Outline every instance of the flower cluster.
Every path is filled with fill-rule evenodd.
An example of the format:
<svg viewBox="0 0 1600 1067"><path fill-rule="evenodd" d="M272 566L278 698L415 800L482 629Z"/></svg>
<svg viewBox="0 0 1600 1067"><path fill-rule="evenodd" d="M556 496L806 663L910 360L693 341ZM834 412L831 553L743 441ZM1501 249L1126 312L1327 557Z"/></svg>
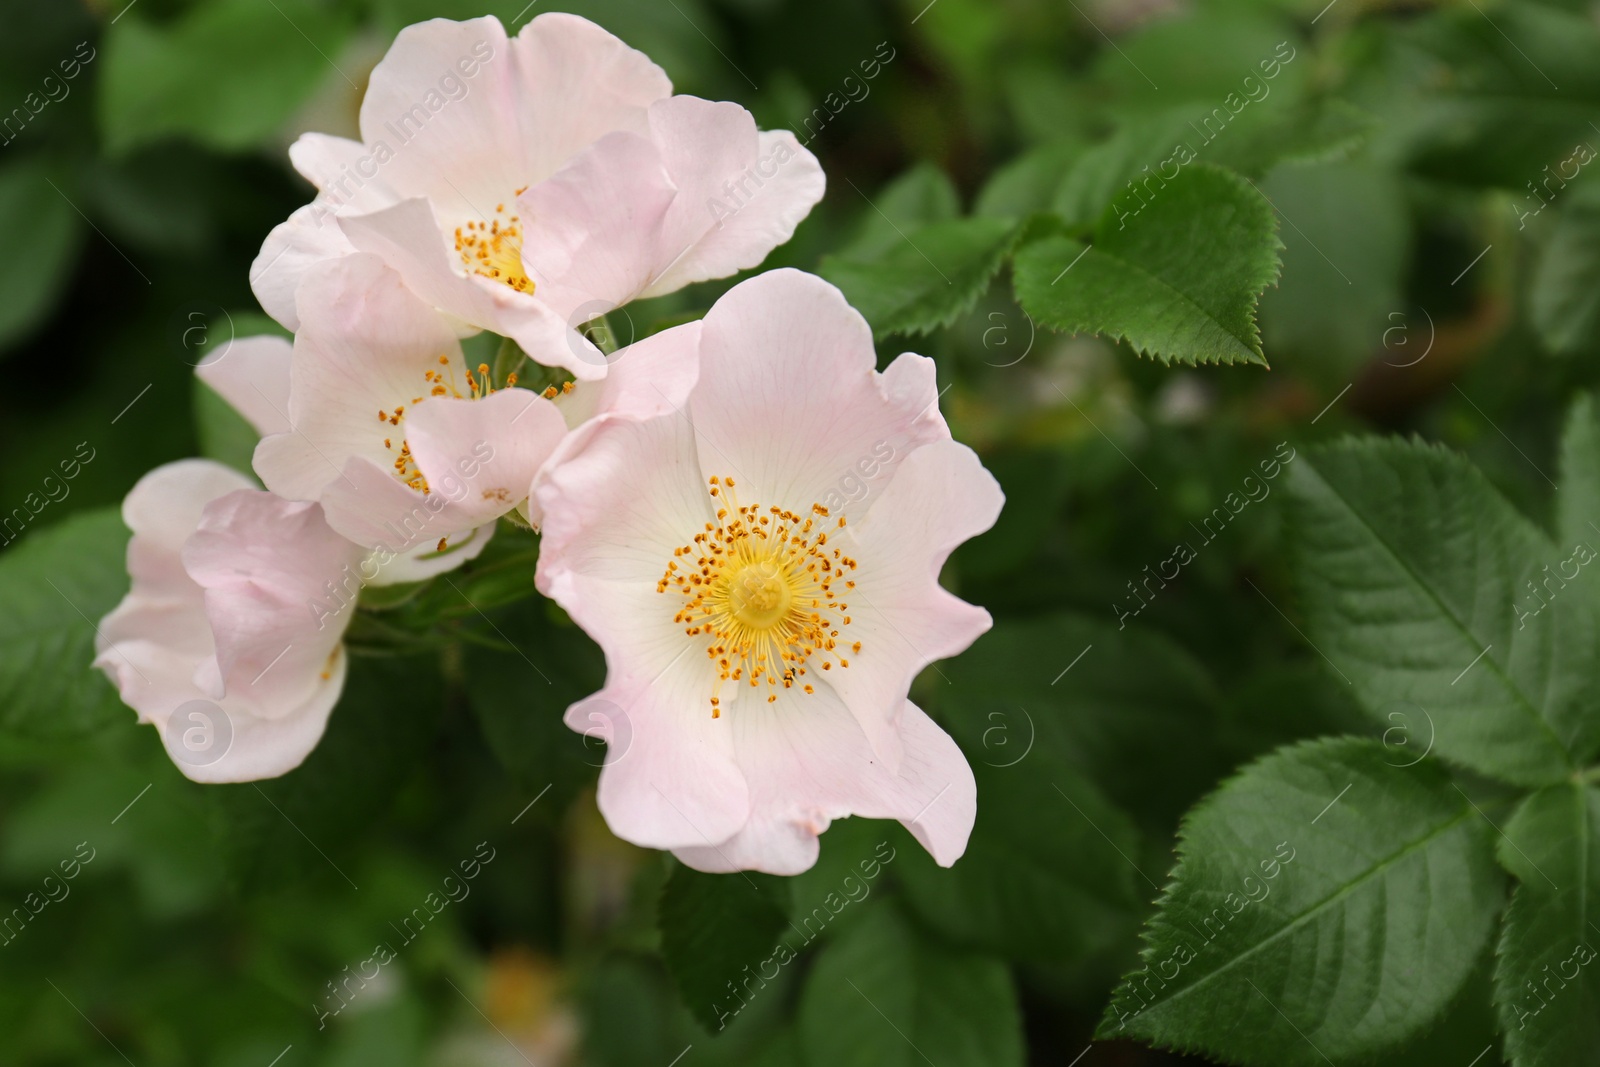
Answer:
<svg viewBox="0 0 1600 1067"><path fill-rule="evenodd" d="M819 164L788 132L761 132L743 107L676 94L656 64L587 20L552 12L510 38L494 17L408 27L370 76L358 141L307 133L289 155L319 194L269 234L251 275L261 305L294 336L236 339L198 371L260 434L251 478L210 460L182 460L146 474L124 502L132 591L101 625L99 664L191 779L226 783L282 775L317 744L345 681L344 635L362 587L428 579L475 558L507 516L541 530L537 584L603 647L608 671L603 690L567 709L568 725L608 741L598 803L614 832L704 870L804 871L833 817L899 818L942 865L963 853L976 808L974 778L957 746L907 695L913 677L932 660L959 652L989 626L989 615L941 589L937 575L953 548L993 524L1003 501L998 486L940 417L933 362L907 353L879 373L869 327L832 285L796 270L774 270L735 285L701 318L605 353L584 325L627 302L754 267L791 235L825 190ZM184 728L198 706L220 711L227 742L199 758ZM473 363L461 342L487 330L515 359ZM871 489L842 502L834 488L870 460ZM525 357L545 367L539 389L517 380ZM727 189L742 190L738 210L726 211Z"/></svg>

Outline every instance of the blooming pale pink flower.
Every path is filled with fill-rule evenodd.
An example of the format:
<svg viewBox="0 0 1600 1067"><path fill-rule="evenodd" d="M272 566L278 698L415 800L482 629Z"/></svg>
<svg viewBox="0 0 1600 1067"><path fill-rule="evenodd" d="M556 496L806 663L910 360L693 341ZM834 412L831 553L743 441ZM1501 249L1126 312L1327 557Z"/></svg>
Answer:
<svg viewBox="0 0 1600 1067"><path fill-rule="evenodd" d="M496 17L457 22L439 19L405 28L372 74L360 112L361 142L308 133L290 149L293 164L320 192L271 233L252 269L252 286L266 310L291 330L300 328L295 298L314 264L358 250L375 253L402 275L407 285L467 333L483 328L513 338L536 360L590 379L605 374L605 359L572 327L639 296L652 296L754 266L787 239L823 193L824 179L816 160L788 131L760 132L743 107L676 95L661 68L591 22L570 14L547 12L509 39Z"/></svg>
<svg viewBox="0 0 1600 1067"><path fill-rule="evenodd" d="M156 725L175 764L191 779L202 782L237 782L281 775L298 765L318 742L343 686L347 661L340 642L353 612L328 607L329 588L344 588L366 551L330 530L316 504L291 502L262 491L232 469L207 460L184 460L156 468L137 483L123 504L123 519L133 532L126 557L133 584L125 599L99 624L96 665L105 671L141 721Z"/></svg>
<svg viewBox="0 0 1600 1067"><path fill-rule="evenodd" d="M756 869L789 875L811 866L830 819L851 815L900 819L943 866L962 854L975 815L975 779L956 744L906 696L914 675L929 662L961 651L991 624L988 614L941 589L936 578L955 546L991 526L1002 504L1001 490L970 449L953 441L939 413L933 361L907 353L878 374L870 329L833 286L807 274L780 269L738 284L698 323L657 334L652 344L696 349L700 373L682 409L649 419L597 418L574 431L534 484L545 518L538 574L541 588L604 648L609 673L603 690L568 709L567 724L609 742L598 802L613 831L636 844L667 849L702 870Z"/></svg>
<svg viewBox="0 0 1600 1067"><path fill-rule="evenodd" d="M681 401L693 379L693 363L673 350L653 359L651 341L633 346L608 378L540 392L494 385L488 365L468 366L457 340L443 320L376 256L359 252L311 268L299 300L300 327L289 359L258 357L202 369L229 400L246 393L287 395L284 415L257 447L253 465L267 487L284 498L321 502L333 529L380 554L383 582L420 579L458 565L483 550L497 519L526 501L533 477L574 422L600 412L638 417L669 409ZM288 383L262 384L259 379L286 371Z"/></svg>

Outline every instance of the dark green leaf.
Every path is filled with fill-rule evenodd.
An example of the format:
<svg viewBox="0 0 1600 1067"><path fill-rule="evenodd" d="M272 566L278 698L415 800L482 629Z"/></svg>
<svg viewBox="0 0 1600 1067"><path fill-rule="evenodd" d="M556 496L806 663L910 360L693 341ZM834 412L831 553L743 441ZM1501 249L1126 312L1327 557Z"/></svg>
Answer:
<svg viewBox="0 0 1600 1067"><path fill-rule="evenodd" d="M993 959L954 950L930 940L888 904L880 904L822 951L807 979L799 1007L799 1030L804 1062L814 1067L911 1067L932 1062L944 1067L1020 1067L1024 1058L1021 1022L1012 980L1005 967Z"/></svg>
<svg viewBox="0 0 1600 1067"><path fill-rule="evenodd" d="M1560 471L1561 489L1556 498L1557 518L1557 546L1568 549L1580 544L1593 545L1600 541L1600 415L1592 394L1582 394L1573 404L1569 411L1561 441Z"/></svg>
<svg viewBox="0 0 1600 1067"><path fill-rule="evenodd" d="M1592 349L1600 340L1600 185L1590 182L1572 190L1561 209L1556 229L1542 252L1529 287L1529 309L1533 323L1546 345L1554 352L1565 355ZM1529 201L1532 210L1542 210L1542 201Z"/></svg>
<svg viewBox="0 0 1600 1067"><path fill-rule="evenodd" d="M69 276L83 235L84 222L60 189L62 179L36 160L27 160L0 167L0 244L15 251L0 268L0 349L4 349L36 327L52 310Z"/></svg>
<svg viewBox="0 0 1600 1067"><path fill-rule="evenodd" d="M973 214L982 217L1021 219L1037 212L1049 210L1056 191L1062 183L1070 162L1084 150L1075 142L1064 142L1037 148L1019 157L997 171L980 192L974 205Z"/></svg>
<svg viewBox="0 0 1600 1067"><path fill-rule="evenodd" d="M1553 570L1570 558L1515 511L1466 460L1437 447L1394 440L1359 440L1322 449L1293 466L1290 479L1291 511L1309 639L1373 715L1380 717L1398 700L1424 709L1436 730L1435 752L1485 773L1524 785L1541 785L1571 772L1571 753L1583 759L1600 743L1600 723L1592 713L1597 627L1587 598L1559 592L1566 583ZM1535 595L1531 583L1548 575L1547 601Z"/></svg>
<svg viewBox="0 0 1600 1067"><path fill-rule="evenodd" d="M1520 879L1501 932L1495 978L1496 999L1510 1062L1517 1067L1576 1067L1600 1064L1600 965L1595 964L1600 938L1595 901L1600 901L1600 791L1577 782L1566 782L1530 795L1506 825L1500 848L1501 859Z"/></svg>
<svg viewBox="0 0 1600 1067"><path fill-rule="evenodd" d="M956 220L960 214L959 198L951 181L939 168L930 163L922 163L909 170L869 199L862 190L856 199L862 211L860 230L850 242L837 250L839 257L856 260L871 260L891 251L904 241L904 232L930 223Z"/></svg>
<svg viewBox="0 0 1600 1067"><path fill-rule="evenodd" d="M1595 143L1590 124L1600 103L1600 73L1592 59L1600 47L1600 32L1589 17L1543 4L1499 4L1489 14L1482 8L1445 8L1396 35L1395 67L1406 74L1381 88L1381 106L1393 112L1383 138L1385 151L1402 153L1414 168L1446 182L1500 186L1524 194L1528 182L1542 179L1544 166L1568 158L1578 140Z"/></svg>
<svg viewBox="0 0 1600 1067"><path fill-rule="evenodd" d="M1180 834L1178 866L1145 935L1142 967L1119 986L1099 1030L1100 1037L1132 1036L1237 1063L1275 1067L1352 1062L1398 1045L1427 1028L1448 1006L1487 944L1504 889L1494 863L1488 827L1435 763L1395 768L1378 742L1338 739L1296 745L1254 763L1194 809Z"/></svg>
<svg viewBox="0 0 1600 1067"><path fill-rule="evenodd" d="M950 939L1015 959L1072 959L1103 948L1134 931L1141 902L1152 898L1157 890L1133 866L1140 851L1138 834L1129 817L1113 804L1080 772L1037 754L1008 769L974 764L979 798L977 818L966 853L951 868L941 868L907 837L902 837L894 867L916 912Z"/></svg>
<svg viewBox="0 0 1600 1067"><path fill-rule="evenodd" d="M967 652L939 668L949 684L932 687L929 701L977 764L1026 774L1065 766L1087 776L1114 802L1167 833L1172 822L1225 770L1216 747L1218 698L1205 670L1186 652L1147 627L1114 625L1109 608L1104 621L1065 613L1019 622L1000 622ZM1119 859L1085 826L1086 852L1115 869ZM1078 843L1063 848L1061 870L1071 876ZM1072 820L1051 820L1054 833ZM1141 896L1149 889L1140 881L1136 890ZM1098 877L1082 873L1084 884Z"/></svg>
<svg viewBox="0 0 1600 1067"><path fill-rule="evenodd" d="M1100 220L1089 246L1067 237L1051 237L1024 247L1016 256L1015 277L1018 300L1035 321L1061 331L1102 335L1127 341L1136 351L1166 363L1265 363L1255 318L1256 303L1263 289L1277 277L1279 264L1275 217L1269 204L1243 179L1219 168L1196 164L1154 190L1148 201L1132 194L1125 205L1120 197Z"/></svg>
<svg viewBox="0 0 1600 1067"><path fill-rule="evenodd" d="M106 508L75 515L42 530L27 528L0 556L0 602L6 605L0 616L0 724L8 731L35 736L62 736L96 730L125 714L131 722L134 712L122 706L105 675L89 666L95 656L96 623L117 604L129 586L124 560L129 535L116 508ZM5 537L17 537L17 513L31 520L30 501L42 511L49 505L42 489L19 502L19 508L0 517Z"/></svg>
<svg viewBox="0 0 1600 1067"><path fill-rule="evenodd" d="M552 786L552 795L528 818L556 817L580 789L591 783L607 752L601 740L569 730L562 717L568 706L597 690L604 677L603 657L598 648L570 622L555 623L545 602L530 602L492 613L493 627L476 615L466 623L480 629L487 638L510 645L503 650L475 644L464 648L465 684L472 710L496 759L525 788L536 791ZM461 597L440 579L433 580L430 593L444 583L445 592Z"/></svg>
<svg viewBox="0 0 1600 1067"><path fill-rule="evenodd" d="M707 874L680 865L674 870L663 891L659 908L662 954L687 1007L708 1031L716 1035L739 1010L741 983L761 975L765 965L771 965L775 949L789 925L790 887L787 880L759 873Z"/></svg>
<svg viewBox="0 0 1600 1067"><path fill-rule="evenodd" d="M971 308L988 286L1010 249L1017 228L1007 219L973 217L933 223L901 233L898 241L866 258L824 257L818 273L841 288L850 302L869 320L878 338L892 334L922 334L949 325Z"/></svg>
<svg viewBox="0 0 1600 1067"><path fill-rule="evenodd" d="M271 781L209 787L218 836L236 880L255 889L289 884L309 876L343 888L351 878L355 849L393 807L393 798L427 754L438 724L442 695L438 667L429 659L352 657L345 687L321 740L299 767Z"/></svg>

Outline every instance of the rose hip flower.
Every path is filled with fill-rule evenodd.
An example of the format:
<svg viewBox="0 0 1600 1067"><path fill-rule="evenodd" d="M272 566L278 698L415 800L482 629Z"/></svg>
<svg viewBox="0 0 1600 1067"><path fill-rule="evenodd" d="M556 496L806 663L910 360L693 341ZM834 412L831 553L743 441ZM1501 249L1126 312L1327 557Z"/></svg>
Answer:
<svg viewBox="0 0 1600 1067"><path fill-rule="evenodd" d="M960 652L990 625L989 614L941 589L936 577L954 547L993 525L1003 494L971 450L953 441L938 412L933 361L907 353L878 374L870 329L833 286L807 274L780 269L738 284L698 323L657 334L652 343L696 348L700 374L682 409L650 419L597 418L574 432L534 484L545 518L538 582L605 650L609 675L602 691L568 708L567 723L609 742L598 802L614 833L641 845L667 849L701 870L757 869L787 875L810 867L829 820L851 814L901 820L943 866L962 854L975 815L975 779L955 743L906 696L914 675L930 661Z"/></svg>
<svg viewBox="0 0 1600 1067"><path fill-rule="evenodd" d="M649 342L634 346L609 378L535 392L508 381L495 385L488 365L468 366L457 340L438 313L406 289L399 275L370 254L354 254L310 270L299 300L301 326L288 361L288 384L258 387L253 376L282 367L282 361L259 358L236 362L232 380L224 380L224 358L206 378L229 395L278 389L287 394L285 419L258 446L252 463L268 489L286 498L321 502L333 529L378 553L383 582L420 579L455 566L482 551L497 519L526 501L533 477L568 431L568 420L601 411L640 416L671 409L693 381L693 364L672 350L654 359Z"/></svg>
<svg viewBox="0 0 1600 1067"><path fill-rule="evenodd" d="M290 149L291 162L320 192L269 235L251 272L254 290L266 310L291 330L300 327L295 297L314 264L358 250L375 253L403 276L407 286L468 331L487 329L513 338L536 360L590 379L605 375L605 359L573 327L621 304L754 266L785 240L823 194L825 180L815 159L788 131L760 132L744 107L676 95L661 68L599 27L573 14L549 13L536 17L512 40L494 16L459 22L438 19L405 28L372 74L360 112L361 141L307 133Z"/></svg>
<svg viewBox="0 0 1600 1067"><path fill-rule="evenodd" d="M197 782L239 782L281 775L297 766L317 743L345 682L346 658L340 642L353 612L316 611L331 583L344 583L366 552L329 529L317 504L287 501L253 487L247 478L220 464L198 459L169 463L143 476L124 501L123 518L133 532L126 557L133 584L125 599L100 624L95 665L105 671L142 722L154 723L179 770Z"/></svg>

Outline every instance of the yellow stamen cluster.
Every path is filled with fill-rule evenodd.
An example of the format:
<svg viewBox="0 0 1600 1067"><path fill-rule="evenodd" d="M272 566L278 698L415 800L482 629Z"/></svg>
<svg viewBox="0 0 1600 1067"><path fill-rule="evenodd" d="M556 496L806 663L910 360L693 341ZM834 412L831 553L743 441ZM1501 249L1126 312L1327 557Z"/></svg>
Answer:
<svg viewBox="0 0 1600 1067"><path fill-rule="evenodd" d="M496 218L488 222L470 221L455 230L455 248L467 269L473 273L499 281L520 292L532 294L535 285L525 272L521 259L522 235L519 215L505 216L505 204L496 206Z"/></svg>
<svg viewBox="0 0 1600 1067"><path fill-rule="evenodd" d="M419 404L430 396L447 396L466 399L479 399L498 391L493 387L489 366L481 362L475 370L466 370L467 393L463 394L457 384L449 356L441 353L436 360L444 370L427 369L423 376L428 387L427 394L411 398L411 405ZM430 490L425 478L415 464L407 442L403 438L392 466L398 478L410 487L426 495ZM391 412L383 410L378 411L378 421L392 427L399 425L404 417L406 405L399 405ZM394 452L393 437L385 437L384 448ZM507 389L516 385L516 374L509 374L506 383Z"/></svg>
<svg viewBox="0 0 1600 1067"><path fill-rule="evenodd" d="M733 478L711 477L709 493L718 506L716 520L676 550L656 588L659 594L673 589L687 600L674 617L689 636L708 638L707 654L719 675L710 700L713 718L719 717L721 683L747 681L751 687L768 686L767 703L777 701L776 687L814 692L813 686L801 680L811 666L848 668L850 662L839 653L841 628L852 622L838 588L853 589L857 561L828 546L829 534L846 525L844 516L831 523L828 509L815 503L807 516L774 506L739 505ZM860 653L860 642L850 645L851 654Z"/></svg>

